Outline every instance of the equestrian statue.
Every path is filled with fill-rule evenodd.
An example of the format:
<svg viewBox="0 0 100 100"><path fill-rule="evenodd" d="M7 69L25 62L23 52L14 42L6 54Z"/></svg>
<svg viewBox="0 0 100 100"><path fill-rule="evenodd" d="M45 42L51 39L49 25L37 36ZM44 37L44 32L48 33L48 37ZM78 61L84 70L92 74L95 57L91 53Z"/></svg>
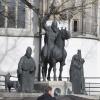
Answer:
<svg viewBox="0 0 100 100"><path fill-rule="evenodd" d="M53 5L52 6L49 13L44 16L42 20L42 27L45 31L44 43L44 47L42 48L41 55L42 68L42 72L43 80L46 81L46 77L47 75L47 79L50 80L50 73L52 68L53 68L54 76L54 81L56 81L57 80L56 75L56 63L59 62L60 62L60 69L59 80L62 80L62 76L63 66L65 65L65 61L67 54L66 50L64 48L65 44L65 40L70 38L70 36L69 32L65 29L61 29L60 31L57 25L57 21L55 19L52 23L51 26L47 26L46 22L49 20L50 16L54 14L55 8ZM47 74L47 65L49 64L48 73L48 77Z"/></svg>

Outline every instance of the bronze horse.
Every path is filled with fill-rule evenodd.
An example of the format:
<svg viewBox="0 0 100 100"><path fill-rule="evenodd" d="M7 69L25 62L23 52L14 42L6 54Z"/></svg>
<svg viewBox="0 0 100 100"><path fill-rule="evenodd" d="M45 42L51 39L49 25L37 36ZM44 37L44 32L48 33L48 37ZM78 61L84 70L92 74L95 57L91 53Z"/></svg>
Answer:
<svg viewBox="0 0 100 100"><path fill-rule="evenodd" d="M70 37L70 36L69 32L65 29L60 29L62 30L59 30L57 37L55 41L54 47L51 52L50 55L49 60L43 58L43 54L44 55L42 52L41 56L43 59L42 58L43 63L42 61L43 67L42 65L42 70L45 74L45 77L43 74L43 79L45 82L46 78L47 70L47 66L49 63L48 74L47 79L50 80L50 76L51 70L53 67L54 77L54 81L56 81L57 80L56 75L56 63L59 62L60 62L60 67L59 80L62 80L62 76L63 66L65 65L65 61L67 54L66 50L64 48L65 44L65 40L69 39Z"/></svg>

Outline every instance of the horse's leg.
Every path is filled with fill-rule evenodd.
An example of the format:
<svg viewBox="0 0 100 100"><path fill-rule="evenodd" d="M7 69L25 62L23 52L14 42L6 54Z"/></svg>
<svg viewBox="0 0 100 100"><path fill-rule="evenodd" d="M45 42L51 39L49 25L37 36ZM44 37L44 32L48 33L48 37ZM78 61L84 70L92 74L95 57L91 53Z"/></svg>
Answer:
<svg viewBox="0 0 100 100"><path fill-rule="evenodd" d="M42 72L43 81L46 81L46 77L47 69L47 63L44 63L43 61Z"/></svg>
<svg viewBox="0 0 100 100"><path fill-rule="evenodd" d="M62 77L63 65L64 65L61 61L60 66L59 73L60 71L59 76L59 81L62 81Z"/></svg>
<svg viewBox="0 0 100 100"><path fill-rule="evenodd" d="M56 61L54 59L53 63L53 67L54 77L54 81L57 81L56 72Z"/></svg>
<svg viewBox="0 0 100 100"><path fill-rule="evenodd" d="M5 90L7 93L7 82L5 82Z"/></svg>
<svg viewBox="0 0 100 100"><path fill-rule="evenodd" d="M47 80L50 81L51 81L50 76L51 71L52 67L52 64L50 64L48 71L48 75Z"/></svg>
<svg viewBox="0 0 100 100"><path fill-rule="evenodd" d="M8 87L9 92L11 92L11 87Z"/></svg>

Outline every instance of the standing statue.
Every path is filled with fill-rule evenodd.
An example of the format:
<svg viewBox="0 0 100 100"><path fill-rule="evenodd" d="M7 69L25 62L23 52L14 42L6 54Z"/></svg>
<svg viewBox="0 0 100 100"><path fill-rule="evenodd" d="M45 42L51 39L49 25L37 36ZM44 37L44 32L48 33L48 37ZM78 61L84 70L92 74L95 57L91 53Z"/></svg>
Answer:
<svg viewBox="0 0 100 100"><path fill-rule="evenodd" d="M70 69L70 80L72 83L72 89L75 94L83 94L83 91L85 91L85 82L84 78L83 65L85 61L84 60L81 56L81 50L78 50L77 54L75 54L72 58Z"/></svg>
<svg viewBox="0 0 100 100"><path fill-rule="evenodd" d="M10 77L11 77L10 73L7 73L5 76L5 89L7 92L8 85L9 80L10 82ZM9 91L10 93L10 88Z"/></svg>
<svg viewBox="0 0 100 100"><path fill-rule="evenodd" d="M33 91L34 79L36 67L34 59L31 57L32 51L32 50L29 46L26 51L26 54L22 57L21 58L19 62L18 67L17 73L18 79L20 86L20 90L21 92L32 93Z"/></svg>

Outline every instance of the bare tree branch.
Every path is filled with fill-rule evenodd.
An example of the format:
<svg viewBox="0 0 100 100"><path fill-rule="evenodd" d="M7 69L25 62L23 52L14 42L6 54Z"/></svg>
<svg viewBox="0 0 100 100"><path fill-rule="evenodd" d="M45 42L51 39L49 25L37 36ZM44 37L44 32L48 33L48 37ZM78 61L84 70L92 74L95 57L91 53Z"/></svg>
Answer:
<svg viewBox="0 0 100 100"><path fill-rule="evenodd" d="M57 9L59 10L64 4L70 1L71 0L67 0L61 4Z"/></svg>
<svg viewBox="0 0 100 100"><path fill-rule="evenodd" d="M73 7L75 6L67 8L66 8L62 10L57 12L58 14L62 12L64 12L68 10L74 10L78 8L80 8L83 6L81 5L77 6ZM98 0L93 0L92 2L86 3L83 7L84 8L89 5L92 4L93 4Z"/></svg>
<svg viewBox="0 0 100 100"><path fill-rule="evenodd" d="M83 8L82 7L82 5L76 6L72 6L64 9L60 11L59 10L60 6L61 7L66 3L70 1L71 0L67 0L64 2L58 7L57 8L58 11L55 13L59 15L64 12L68 11L77 12L78 13L79 9L81 13L81 9L85 9L88 9L85 7L91 4L93 4L98 0L93 0L88 3L86 3L84 2ZM37 8L31 4L28 0L21 0L28 8L32 9L35 13L39 15L39 8ZM3 11L0 11L0 15L8 18L10 17L7 15L5 15L5 10L1 10ZM50 7L52 7L53 3L54 5L55 0L53 0L53 1ZM11 18L12 20L14 19L12 18ZM2 2L4 2L3 0ZM76 11L77 9L78 11ZM75 1L75 3L76 3L76 2ZM73 15L74 15L74 14L73 13Z"/></svg>
<svg viewBox="0 0 100 100"><path fill-rule="evenodd" d="M26 0L20 0L25 4L31 9L38 15L39 13L39 8L37 8L31 4L31 3Z"/></svg>

